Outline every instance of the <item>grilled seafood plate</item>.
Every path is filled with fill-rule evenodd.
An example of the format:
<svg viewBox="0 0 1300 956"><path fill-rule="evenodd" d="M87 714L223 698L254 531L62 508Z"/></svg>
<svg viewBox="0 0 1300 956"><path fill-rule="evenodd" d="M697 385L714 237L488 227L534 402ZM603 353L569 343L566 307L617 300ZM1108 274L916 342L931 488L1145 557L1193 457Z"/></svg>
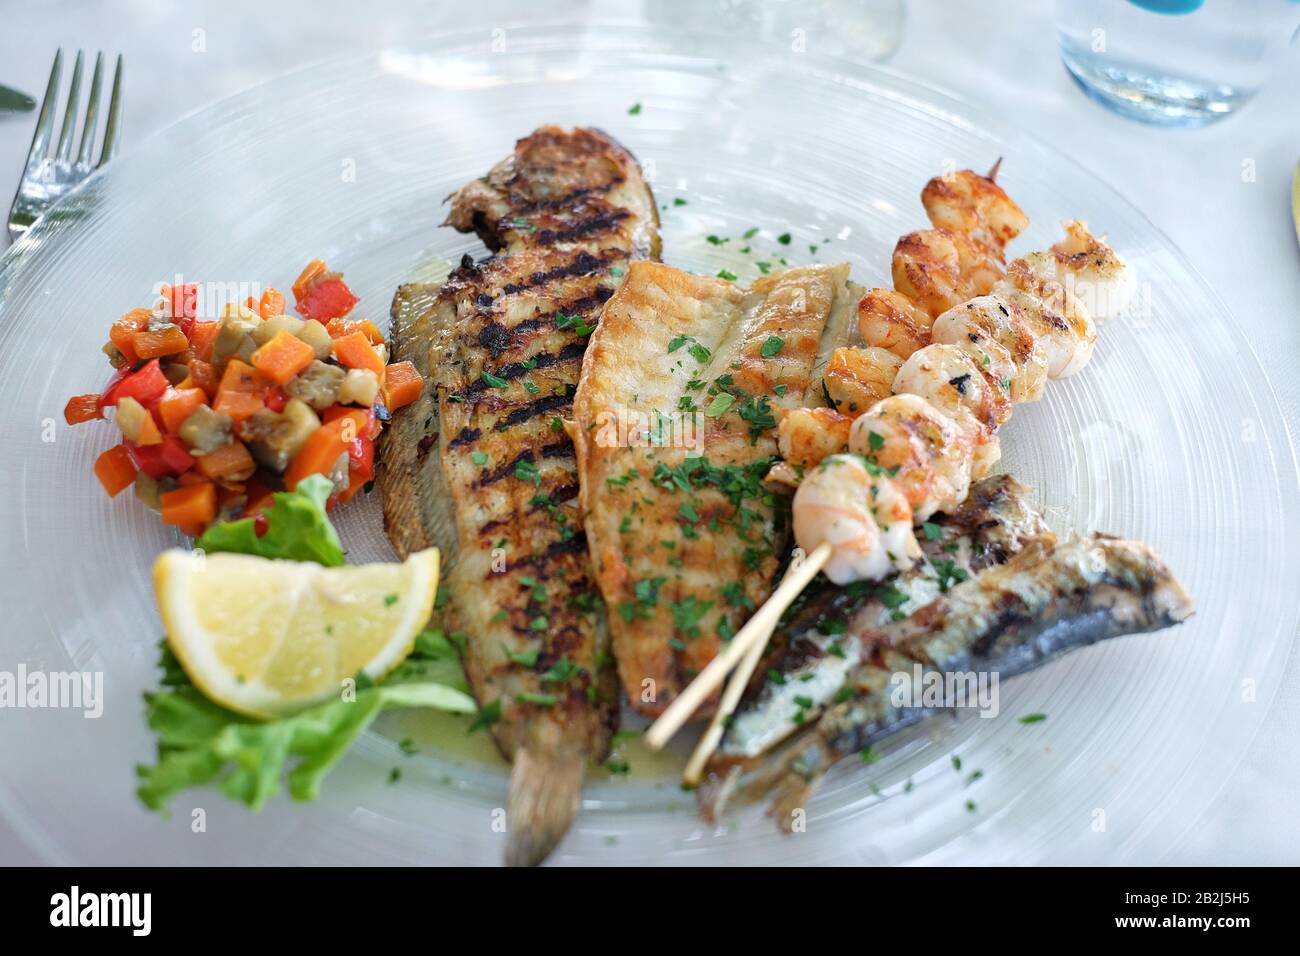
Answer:
<svg viewBox="0 0 1300 956"><path fill-rule="evenodd" d="M449 225L477 233L496 254L477 263L467 256L442 287L403 286L393 302L393 329L398 359L410 359L427 379L421 399L397 413L380 453L385 528L400 555L434 544L448 557L446 627L466 635L465 669L496 743L513 765L508 803L507 863L536 864L558 843L575 815L587 763L604 759L617 718L617 689L587 562L587 544L575 506L578 490L574 448L559 421L569 415L588 336L632 261L659 255L658 220L653 197L632 155L599 130L546 127L519 141L512 155L452 197Z"/></svg>
<svg viewBox="0 0 1300 956"><path fill-rule="evenodd" d="M790 826L795 808L805 807L819 781L836 761L866 749L945 708L897 705L893 692L900 682L911 683L918 673L998 672L1001 679L1032 670L1063 654L1109 638L1159 630L1186 621L1194 611L1192 599L1170 570L1146 544L1099 535L1057 542L1050 533L1031 540L1004 565L991 567L959 584L910 616L881 625L876 614L859 614L849 626L850 639L863 644L863 660L846 678L844 700L828 709L814 725L747 775L725 755L714 760L714 774L700 793L702 811L713 820L734 794L746 802L772 795L769 813L783 828Z"/></svg>
<svg viewBox="0 0 1300 956"><path fill-rule="evenodd" d="M820 400L820 376L834 347L845 340L861 290L849 282L847 264L793 268L758 279L748 290L721 279L698 277L657 262L633 262L623 285L607 303L584 360L570 431L576 447L584 524L594 574L607 608L613 649L627 699L639 713L658 715L717 653L752 610L769 595L786 529L780 501L761 482L776 456L776 414Z"/></svg>

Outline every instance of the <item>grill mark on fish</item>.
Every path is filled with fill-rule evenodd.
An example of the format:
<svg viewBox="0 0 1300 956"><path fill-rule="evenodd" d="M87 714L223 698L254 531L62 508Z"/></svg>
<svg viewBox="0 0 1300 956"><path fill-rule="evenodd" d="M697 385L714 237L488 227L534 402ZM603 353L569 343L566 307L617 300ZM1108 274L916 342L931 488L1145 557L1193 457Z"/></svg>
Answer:
<svg viewBox="0 0 1300 956"><path fill-rule="evenodd" d="M449 441L448 447L452 448L475 442L481 437L482 433L481 429L466 427L454 438Z"/></svg>
<svg viewBox="0 0 1300 956"><path fill-rule="evenodd" d="M398 412L380 451L386 528L400 552L431 538L454 556L444 626L466 633L466 673L481 706L501 707L490 733L513 765L507 803L507 863L536 864L559 842L577 810L585 767L604 758L616 719L617 685L606 661L604 626L598 613L582 611L571 599L595 590L587 574L586 541L577 517L573 449L542 415L564 411L570 402L586 342L574 328L556 329L555 314L565 308L589 316L612 294L631 259L659 255L656 206L632 156L598 131L544 127L518 142L514 154L454 195L447 223L479 234L497 254L478 261L467 255L441 288L404 286L394 303L396 359L410 358L430 378L417 403ZM573 673L567 681L542 677L566 657ZM506 383L487 388L482 371ZM530 571L543 588L520 584ZM500 553L508 563L504 574L493 568ZM448 510L447 528L439 525L440 508ZM544 395L530 394L526 382L542 387ZM535 470L515 475L525 461Z"/></svg>
<svg viewBox="0 0 1300 956"><path fill-rule="evenodd" d="M565 409L572 405L572 395L564 394L543 397L511 411L502 419L500 426L507 427L518 424L543 414L560 409Z"/></svg>

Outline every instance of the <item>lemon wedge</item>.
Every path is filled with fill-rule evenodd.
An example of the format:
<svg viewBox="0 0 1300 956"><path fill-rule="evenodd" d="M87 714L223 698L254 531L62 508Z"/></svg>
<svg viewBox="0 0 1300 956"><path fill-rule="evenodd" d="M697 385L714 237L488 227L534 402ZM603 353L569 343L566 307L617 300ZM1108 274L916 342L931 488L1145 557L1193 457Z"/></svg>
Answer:
<svg viewBox="0 0 1300 956"><path fill-rule="evenodd" d="M159 556L153 568L155 591L169 644L187 675L208 698L233 711L257 717L276 717L342 693L348 685L343 682L362 673L373 681L382 678L411 652L415 639L431 616L437 591L439 557L436 548L414 553L404 562L328 568L314 563L277 560L235 553L207 554L172 548Z"/></svg>

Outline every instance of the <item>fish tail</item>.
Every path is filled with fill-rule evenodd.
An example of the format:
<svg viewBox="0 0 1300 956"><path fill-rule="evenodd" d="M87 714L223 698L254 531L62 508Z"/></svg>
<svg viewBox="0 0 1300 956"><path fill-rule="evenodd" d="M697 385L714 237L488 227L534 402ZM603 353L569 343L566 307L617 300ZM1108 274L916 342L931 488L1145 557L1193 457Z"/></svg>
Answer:
<svg viewBox="0 0 1300 956"><path fill-rule="evenodd" d="M545 751L536 753L521 746L514 754L507 803L508 834L505 861L508 866L534 866L540 863L554 850L568 830L579 809L581 790L586 768L586 760L580 752Z"/></svg>

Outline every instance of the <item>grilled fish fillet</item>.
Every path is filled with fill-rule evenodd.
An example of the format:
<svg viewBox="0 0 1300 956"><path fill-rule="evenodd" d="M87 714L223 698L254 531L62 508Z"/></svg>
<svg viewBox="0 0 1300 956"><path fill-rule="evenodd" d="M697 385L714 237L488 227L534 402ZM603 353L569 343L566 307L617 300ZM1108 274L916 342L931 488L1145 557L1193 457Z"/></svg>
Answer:
<svg viewBox="0 0 1300 956"><path fill-rule="evenodd" d="M380 452L386 531L400 554L437 544L448 558L446 627L464 634L466 672L498 746L513 765L507 808L507 863L526 866L542 861L563 836L576 813L587 763L604 759L617 718L617 688L588 566L586 540L575 508L578 489L573 446L559 422L569 415L588 335L633 259L659 255L655 199L631 154L599 130L544 127L517 143L514 154L453 196L448 224L478 234L497 254L476 264L468 255L441 288L404 285L393 302L393 338L398 359L410 359L427 378L421 399L397 413Z"/></svg>
<svg viewBox="0 0 1300 956"><path fill-rule="evenodd" d="M896 680L913 678L916 665L923 673L997 672L1001 680L1033 669L1067 652L1113 637L1159 630L1186 620L1193 612L1193 600L1163 561L1145 544L1100 535L1057 543L1050 534L1031 542L1005 564L980 572L904 620L877 627L869 622L852 632L874 652L852 672L846 684L852 698L829 709L813 727L741 784L738 794L749 801L772 793L769 815L786 829L796 808L806 807L818 782L837 760L862 750L946 708L898 705L892 698ZM716 814L736 781L715 776L700 794L706 814Z"/></svg>
<svg viewBox="0 0 1300 956"><path fill-rule="evenodd" d="M1008 475L1000 475L976 482L965 502L952 515L935 514L921 543L927 561L885 582L857 582L840 589L821 576L807 588L786 615L710 763L711 771L756 759L802 727L816 720L826 708L842 697L849 673L863 661L868 645L849 636L852 628L877 627L906 616L930 603L955 582L1004 561L1049 530L1029 500L1031 490Z"/></svg>
<svg viewBox="0 0 1300 956"><path fill-rule="evenodd" d="M848 264L795 268L758 279L749 290L720 279L695 276L660 263L634 262L623 285L607 304L584 360L570 430L577 451L582 510L594 573L609 613L611 638L623 686L632 707L651 716L663 710L770 592L785 532L781 503L761 482L776 455L776 413L820 401L820 374L833 348L845 339L860 289L848 282Z"/></svg>

